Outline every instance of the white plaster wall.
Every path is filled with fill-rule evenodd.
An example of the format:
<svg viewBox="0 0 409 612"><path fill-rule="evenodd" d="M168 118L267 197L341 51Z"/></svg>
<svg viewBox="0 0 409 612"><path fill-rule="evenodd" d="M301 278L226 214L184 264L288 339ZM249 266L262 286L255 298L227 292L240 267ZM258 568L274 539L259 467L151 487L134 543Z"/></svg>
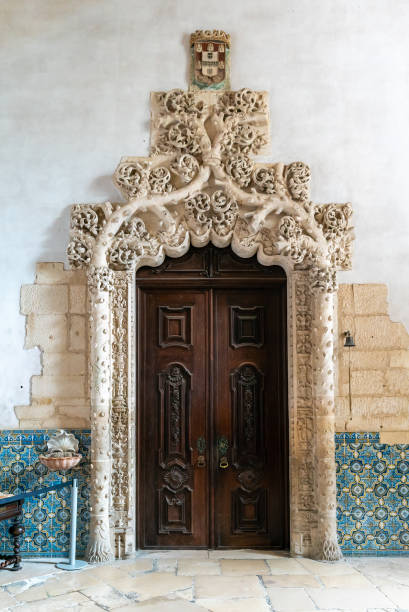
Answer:
<svg viewBox="0 0 409 612"><path fill-rule="evenodd" d="M340 274L341 282L388 282L392 317L409 325L409 207L407 189L409 158L409 76L408 59L409 3L405 0L149 0L0 0L0 205L2 226L0 339L1 343L0 428L16 426L13 405L28 403L29 377L41 370L38 351L24 351L24 317L19 314L20 284L33 282L35 261L64 261L68 232L70 203L118 198L110 177L121 155L148 153L149 91L187 86L189 33L198 28L220 28L232 33L232 88L248 87L270 91L272 127L272 161L308 161L313 171L313 196L316 201L351 201L355 207L356 245L353 272Z"/></svg>

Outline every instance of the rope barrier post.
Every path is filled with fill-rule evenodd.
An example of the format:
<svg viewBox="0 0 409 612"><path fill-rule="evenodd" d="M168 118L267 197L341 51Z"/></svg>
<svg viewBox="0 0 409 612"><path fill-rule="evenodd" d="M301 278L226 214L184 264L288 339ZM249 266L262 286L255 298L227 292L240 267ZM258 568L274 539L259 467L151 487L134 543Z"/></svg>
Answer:
<svg viewBox="0 0 409 612"><path fill-rule="evenodd" d="M76 553L76 542L77 520L77 503L78 485L78 481L75 477L72 482L71 493L71 514L70 537L70 546L69 559L68 563L64 562L58 563L55 565L60 569L71 571L81 569L89 564L84 561L75 559Z"/></svg>

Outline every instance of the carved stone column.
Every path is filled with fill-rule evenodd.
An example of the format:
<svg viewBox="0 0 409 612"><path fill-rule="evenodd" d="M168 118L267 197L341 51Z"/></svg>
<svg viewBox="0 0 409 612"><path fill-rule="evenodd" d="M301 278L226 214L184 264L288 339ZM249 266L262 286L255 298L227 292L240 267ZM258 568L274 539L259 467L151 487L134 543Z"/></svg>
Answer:
<svg viewBox="0 0 409 612"><path fill-rule="evenodd" d="M103 562L113 558L110 535L109 517L111 461L110 430L111 372L110 304L110 292L112 288L112 272L105 266L90 266L88 274L88 283L90 302L90 370L91 402L91 513L89 542L87 552L87 557L90 562Z"/></svg>
<svg viewBox="0 0 409 612"><path fill-rule="evenodd" d="M335 272L328 270L314 270L311 276L313 296L313 362L315 430L315 475L317 518L317 525L313 533L313 550L317 559L333 561L343 558L337 539L336 502L336 477L334 432L335 424L334 330L334 306Z"/></svg>
<svg viewBox="0 0 409 612"><path fill-rule="evenodd" d="M134 285L132 272L114 272L114 288L111 294L112 383L111 426L111 442L112 464L116 468L112 471L111 484L111 530L114 534L116 559L132 556L135 550L135 411L135 381L134 377L135 363L134 328Z"/></svg>

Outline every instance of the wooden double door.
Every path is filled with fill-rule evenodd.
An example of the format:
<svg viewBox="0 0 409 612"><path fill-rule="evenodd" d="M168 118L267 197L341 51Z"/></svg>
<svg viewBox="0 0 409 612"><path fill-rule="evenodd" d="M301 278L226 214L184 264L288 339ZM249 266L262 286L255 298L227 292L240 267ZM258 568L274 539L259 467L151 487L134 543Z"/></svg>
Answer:
<svg viewBox="0 0 409 612"><path fill-rule="evenodd" d="M139 486L138 503L140 528L138 545L142 548L230 548L257 547L284 548L288 546L287 439L285 309L285 278L275 270L265 269L256 262L243 262L230 253L209 249L196 249L200 256L207 255L207 277L203 279L186 266L191 275L175 271L170 264L153 282L148 272L140 280L138 291L139 353ZM222 274L226 260L236 264L235 275ZM214 259L222 270L217 274ZM249 264L254 268L249 276Z"/></svg>

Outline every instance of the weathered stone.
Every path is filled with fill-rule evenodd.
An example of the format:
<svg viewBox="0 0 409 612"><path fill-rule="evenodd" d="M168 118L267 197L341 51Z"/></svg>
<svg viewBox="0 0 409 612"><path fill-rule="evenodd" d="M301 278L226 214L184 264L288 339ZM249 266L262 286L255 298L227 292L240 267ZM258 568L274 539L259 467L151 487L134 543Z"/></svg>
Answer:
<svg viewBox="0 0 409 612"><path fill-rule="evenodd" d="M69 307L70 313L81 314L86 314L86 287L83 285L71 285L69 288Z"/></svg>
<svg viewBox="0 0 409 612"><path fill-rule="evenodd" d="M347 397L337 397L336 400L335 404L336 412L336 419L339 420L344 420L350 417L350 413L349 398Z"/></svg>
<svg viewBox="0 0 409 612"><path fill-rule="evenodd" d="M381 431L379 435L379 440L381 444L409 444L409 431Z"/></svg>
<svg viewBox="0 0 409 612"><path fill-rule="evenodd" d="M391 321L387 314L387 285L352 285L353 296L346 286L341 286L338 304L338 328L340 332L350 328L354 336L356 347L349 349L343 348L343 338L340 334L338 374L338 393L336 415L336 426L339 431L378 431L384 429L400 431L404 429L408 430L409 396L409 336L403 325ZM352 415L349 414L349 370L351 371L352 405ZM355 309L355 315L351 318L351 309ZM351 299L355 304L354 308Z"/></svg>
<svg viewBox="0 0 409 612"><path fill-rule="evenodd" d="M386 388L384 377L384 370L357 370L351 372L351 391L353 396L362 395L366 396L371 395L380 395L384 393Z"/></svg>
<svg viewBox="0 0 409 612"><path fill-rule="evenodd" d="M393 394L404 395L408 396L408 410L409 408L409 371L404 368L391 368L386 371L385 376L387 388L389 392ZM408 411L408 417L409 415L409 409ZM409 428L409 422L408 424L408 430Z"/></svg>
<svg viewBox="0 0 409 612"><path fill-rule="evenodd" d="M48 375L81 375L85 374L87 369L86 362L86 357L84 353L74 353L70 352L54 353L43 352L43 374Z"/></svg>
<svg viewBox="0 0 409 612"><path fill-rule="evenodd" d="M74 351L84 351L86 347L86 334L85 317L80 315L70 315L69 342L69 350Z"/></svg>
<svg viewBox="0 0 409 612"><path fill-rule="evenodd" d="M349 382L343 382L338 384L339 390L338 388L339 394L339 396L348 396L350 392Z"/></svg>
<svg viewBox="0 0 409 612"><path fill-rule="evenodd" d="M341 317L345 317L347 315L355 315L354 306L352 286L351 284L340 284L338 291L338 311Z"/></svg>
<svg viewBox="0 0 409 612"><path fill-rule="evenodd" d="M380 443L392 445L397 444L409 444L409 431L380 431Z"/></svg>
<svg viewBox="0 0 409 612"><path fill-rule="evenodd" d="M14 410L16 415L19 420L24 419L40 419L49 417L55 414L55 409L51 402L47 405L33 402L33 405L27 406L16 406Z"/></svg>
<svg viewBox="0 0 409 612"><path fill-rule="evenodd" d="M41 315L55 313L59 314L68 312L68 287L63 285L58 286L44 285L23 285L21 289L21 313L27 315L32 313Z"/></svg>
<svg viewBox="0 0 409 612"><path fill-rule="evenodd" d="M67 320L65 315L37 315L31 314L27 316L26 329L25 349L29 349L38 346L44 351L51 352L60 352L66 350L67 346Z"/></svg>
<svg viewBox="0 0 409 612"><path fill-rule="evenodd" d="M393 416L407 419L408 409L408 400L404 397L394 397L384 396L382 397L352 397L352 410L353 416L360 416L381 419L388 416Z"/></svg>
<svg viewBox="0 0 409 612"><path fill-rule="evenodd" d="M84 376L51 376L46 375L42 376L32 376L32 395L33 399L39 396L41 397L46 395L55 398L78 398L85 397Z"/></svg>
<svg viewBox="0 0 409 612"><path fill-rule="evenodd" d="M359 350L356 346L355 348L343 348L340 352L340 357L339 359L340 367L348 368L350 359L351 370L377 370L386 369L390 365L391 352L382 350L364 351Z"/></svg>
<svg viewBox="0 0 409 612"><path fill-rule="evenodd" d="M61 415L66 415L70 417L77 417L87 419L89 420L90 416L90 404L83 402L80 404L76 404L73 402L68 402L65 404L60 404L56 406L56 414Z"/></svg>
<svg viewBox="0 0 409 612"><path fill-rule="evenodd" d="M343 316L341 320L339 320L338 327L338 346L340 349L344 347L345 339L345 332L348 331L353 335L355 334L355 329L354 325L355 319L352 314Z"/></svg>
<svg viewBox="0 0 409 612"><path fill-rule="evenodd" d="M407 418L402 415L398 416L388 415L375 415L371 416L358 416L354 415L352 419L345 422L345 431L357 432L380 431L407 431L408 427L408 423Z"/></svg>
<svg viewBox="0 0 409 612"><path fill-rule="evenodd" d="M36 284L53 284L51 285L60 284L86 284L87 280L85 270L64 270L64 264L59 262L40 262L36 264Z"/></svg>
<svg viewBox="0 0 409 612"><path fill-rule="evenodd" d="M387 299L388 290L386 284L353 284L352 286L355 315L369 315L373 314L378 315L388 315L388 304Z"/></svg>
<svg viewBox="0 0 409 612"><path fill-rule="evenodd" d="M389 364L391 368L409 368L409 350L402 350L398 351L394 351L390 352L390 364Z"/></svg>
<svg viewBox="0 0 409 612"><path fill-rule="evenodd" d="M66 415L56 415L49 418L45 424L48 428L89 428L89 419L85 418L74 417L70 417Z"/></svg>
<svg viewBox="0 0 409 612"><path fill-rule="evenodd" d="M405 349L409 348L409 336L403 324L390 321L388 316L382 315L372 316L364 316L356 317L355 322L355 327L356 331L355 342L357 347L362 350L367 350L378 349L382 350L389 349Z"/></svg>
<svg viewBox="0 0 409 612"><path fill-rule="evenodd" d="M38 262L36 265L36 284L47 285L71 284L78 285L87 285L87 276L85 270L64 270L64 264L59 262Z"/></svg>
<svg viewBox="0 0 409 612"><path fill-rule="evenodd" d="M23 429L41 429L42 425L42 421L40 419L38 420L37 420L33 418L29 419L20 419L19 424L20 428Z"/></svg>

